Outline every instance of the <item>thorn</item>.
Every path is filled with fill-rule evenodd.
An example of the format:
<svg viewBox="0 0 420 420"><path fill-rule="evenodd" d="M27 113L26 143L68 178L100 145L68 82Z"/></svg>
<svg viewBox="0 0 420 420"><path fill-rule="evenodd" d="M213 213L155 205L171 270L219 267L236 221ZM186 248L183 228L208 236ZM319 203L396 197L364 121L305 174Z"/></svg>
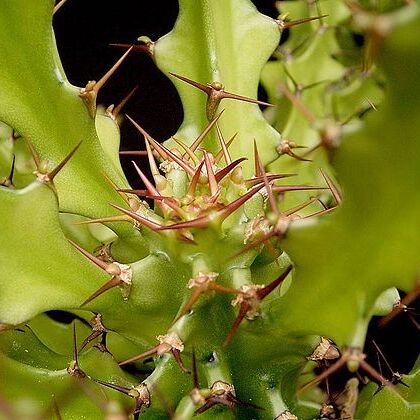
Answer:
<svg viewBox="0 0 420 420"><path fill-rule="evenodd" d="M133 124L153 146L156 151L165 159L169 159L175 162L187 173L191 176L195 175L194 174L194 168L192 167L186 162L181 158L180 158L164 146L165 145L160 144L155 140L138 124L130 117L127 114L126 116Z"/></svg>
<svg viewBox="0 0 420 420"><path fill-rule="evenodd" d="M73 224L78 225L86 225L100 223L105 223L118 222L125 221L129 222L132 220L128 217L120 215L116 215L118 216L113 216L100 218L87 220L76 222Z"/></svg>
<svg viewBox="0 0 420 420"><path fill-rule="evenodd" d="M282 283L291 271L293 267L291 263L286 269L277 279L273 281L269 284L261 289L257 290L256 294L260 301L264 299Z"/></svg>
<svg viewBox="0 0 420 420"><path fill-rule="evenodd" d="M189 147L184 143L172 136L172 138L184 151L194 163L194 164L198 164L200 162L198 158L195 154L191 149L190 147ZM185 154L184 155L185 157Z"/></svg>
<svg viewBox="0 0 420 420"><path fill-rule="evenodd" d="M291 21L285 22L287 21L281 20L282 19L277 20L277 23L282 30L298 25L310 22L316 20L321 20L329 15L320 15L322 16L317 16L304 18L298 19Z"/></svg>
<svg viewBox="0 0 420 420"><path fill-rule="evenodd" d="M285 84L280 85L280 90L292 104L301 113L310 124L314 125L316 122L316 118L314 114L306 107L296 95L291 92Z"/></svg>
<svg viewBox="0 0 420 420"><path fill-rule="evenodd" d="M264 183L265 188L268 194L271 208L275 215L279 216L280 212L275 198L273 194L272 187L268 180L262 163L258 152L257 145L255 140L254 138L254 143L255 159L257 160L256 164L258 167L260 176L262 176Z"/></svg>
<svg viewBox="0 0 420 420"><path fill-rule="evenodd" d="M224 153L223 148L216 154L215 159L215 163L218 164L223 156L224 156ZM226 149L228 150L230 146L233 142L237 136L238 134L238 132L236 132L226 144Z"/></svg>
<svg viewBox="0 0 420 420"><path fill-rule="evenodd" d="M138 166L134 161L131 161L136 171L140 177L146 187L148 191L151 195L159 196L160 194L158 190L155 187L148 179Z"/></svg>
<svg viewBox="0 0 420 420"><path fill-rule="evenodd" d="M161 343L152 348L138 355L119 363L119 366L123 366L143 358L151 356L155 354L159 356L170 352L173 356L175 360L183 372L190 373L185 367L181 359L180 353L184 350L184 345L177 334L172 331L164 335L158 335L157 340Z"/></svg>
<svg viewBox="0 0 420 420"><path fill-rule="evenodd" d="M218 124L216 124L217 136L218 134L219 141L221 145L221 150L223 154L226 164L227 165L231 164L232 160L228 150L228 148L224 139L222 133Z"/></svg>
<svg viewBox="0 0 420 420"><path fill-rule="evenodd" d="M237 294L241 291L234 289L225 287L220 285L215 282L219 274L214 272L206 273L199 272L197 276L190 279L187 285L188 289L194 289L192 294L187 302L181 310L179 314L176 318L174 322L175 323L182 317L188 313L189 311L197 301L203 292L214 291L224 293L230 293Z"/></svg>
<svg viewBox="0 0 420 420"><path fill-rule="evenodd" d="M134 399L136 403L133 415L134 414L139 413L144 404L145 407L149 407L151 399L150 397L150 393L146 384L145 383L141 383L135 387L128 388L99 380L94 379L94 381L102 385L119 392L124 394Z"/></svg>
<svg viewBox="0 0 420 420"><path fill-rule="evenodd" d="M127 50L117 61L105 74L98 82L94 81L88 82L86 86L80 89L79 95L83 98L87 105L90 113L93 118L95 116L96 106L96 99L99 91L103 86L115 72L119 67L128 55L132 50L134 46L130 46Z"/></svg>
<svg viewBox="0 0 420 420"><path fill-rule="evenodd" d="M244 181L246 185L251 186L253 186L261 183L265 181L264 180L262 176L258 176L260 177L256 177L248 179ZM267 175L267 178L269 182L279 179L296 176L296 174L277 174L275 175Z"/></svg>
<svg viewBox="0 0 420 420"><path fill-rule="evenodd" d="M224 112L224 110L221 111L221 112L212 119L203 131L196 139L189 148L194 152L195 152L201 144L207 135L216 123L217 123L221 116Z"/></svg>
<svg viewBox="0 0 420 420"><path fill-rule="evenodd" d="M61 0L54 6L53 11L53 15L65 4L67 0Z"/></svg>
<svg viewBox="0 0 420 420"><path fill-rule="evenodd" d="M164 226L161 225L148 219L144 218L140 216L136 213L114 204L110 204L111 206L130 217L142 225L143 225L156 232L157 231L161 230Z"/></svg>
<svg viewBox="0 0 420 420"><path fill-rule="evenodd" d="M294 142L288 140L284 140L283 139L277 148L278 153L281 155L286 154L300 161L312 161L309 159L307 159L294 153L293 149L300 148L306 148L306 146L300 146L298 145Z"/></svg>
<svg viewBox="0 0 420 420"><path fill-rule="evenodd" d="M51 171L47 174L48 177L50 181L54 181L53 180L57 174L61 171L66 164L76 152L79 148L82 142L81 140L64 159Z"/></svg>
<svg viewBox="0 0 420 420"><path fill-rule="evenodd" d="M116 287L122 284L124 282L117 276L113 276L113 277L97 290L86 299L80 306L80 307L84 307L85 306L92 301L97 298L104 293L112 288Z"/></svg>
<svg viewBox="0 0 420 420"><path fill-rule="evenodd" d="M127 94L115 108L113 108L112 113L113 118L116 119L120 114L123 108L127 103L133 96L137 91L139 87L138 85L137 85Z"/></svg>
<svg viewBox="0 0 420 420"><path fill-rule="evenodd" d="M227 205L222 209L218 212L223 220L225 219L240 207L247 201L251 198L259 191L265 186L261 184L256 186L242 196Z"/></svg>
<svg viewBox="0 0 420 420"><path fill-rule="evenodd" d="M264 178L262 172L262 165L260 165L260 160L256 142L255 138L254 140L254 173L256 178L261 178L264 182Z"/></svg>
<svg viewBox="0 0 420 420"><path fill-rule="evenodd" d="M120 151L119 154L122 155L134 155L143 156L147 156L147 151Z"/></svg>
<svg viewBox="0 0 420 420"><path fill-rule="evenodd" d="M213 196L217 193L218 189L218 185L209 156L208 152L204 151L204 158L206 169L208 181L209 186L211 195Z"/></svg>
<svg viewBox="0 0 420 420"><path fill-rule="evenodd" d="M40 158L30 138L26 137L25 136L25 141L32 157L34 161L37 171L41 171L42 168L41 167L43 166Z"/></svg>
<svg viewBox="0 0 420 420"><path fill-rule="evenodd" d="M104 172L102 172L102 174L108 183L120 196L128 205L129 203L129 201L127 196L123 192L121 189L119 189L115 182Z"/></svg>
<svg viewBox="0 0 420 420"><path fill-rule="evenodd" d="M290 191L301 191L320 190L324 190L329 188L316 186L295 185L289 185L287 186L274 186L271 188L273 192L282 193ZM317 198L314 199L317 200Z"/></svg>
<svg viewBox="0 0 420 420"><path fill-rule="evenodd" d="M149 193L149 191L144 189L118 189L118 191L123 192L127 194L133 194L140 197L144 197L148 195Z"/></svg>
<svg viewBox="0 0 420 420"><path fill-rule="evenodd" d="M222 169L218 171L215 175L215 178L217 182L220 182L225 176L231 172L241 163L246 160L248 159L246 158L239 158Z"/></svg>
<svg viewBox="0 0 420 420"><path fill-rule="evenodd" d="M341 194L330 177L321 169L320 170L320 171L333 196L337 206L341 204L342 202L342 198Z"/></svg>
<svg viewBox="0 0 420 420"><path fill-rule="evenodd" d="M78 356L77 344L76 329L76 325L74 321L73 326L73 359L68 368L67 369L68 374L79 378L84 378L86 375L81 369L79 365Z"/></svg>
<svg viewBox="0 0 420 420"><path fill-rule="evenodd" d="M102 322L102 315L98 313L92 318L89 322L92 328L92 333L87 337L85 339L80 347L79 352L80 352L92 341L98 337L102 335L104 337L105 337L107 333L107 329L105 327Z"/></svg>
<svg viewBox="0 0 420 420"><path fill-rule="evenodd" d="M249 317L251 319L255 318L258 314L258 308L262 300L266 298L273 290L275 290L288 275L294 266L289 265L283 273L275 280L266 286L260 288L259 285L243 286L242 295L238 296L238 298L231 303L240 304L239 312L222 345L225 347L230 343L240 324L245 317Z"/></svg>
<svg viewBox="0 0 420 420"><path fill-rule="evenodd" d="M80 246L75 242L72 240L67 238L68 242L81 253L100 268L105 271L107 271L109 264L108 264L102 260L92 254L91 254Z"/></svg>
<svg viewBox="0 0 420 420"><path fill-rule="evenodd" d="M199 89L207 94L207 104L206 109L207 117L209 121L213 119L219 105L222 99L230 99L248 102L251 103L268 106L273 106L271 104L225 91L223 85L219 82L213 82L210 84L204 85L200 83L179 75L170 72L171 75Z"/></svg>
<svg viewBox="0 0 420 420"><path fill-rule="evenodd" d="M201 162L195 171L195 172L191 180L188 190L187 195L194 196L196 191L199 180L202 173L202 169L204 164L204 160L201 161Z"/></svg>
<svg viewBox="0 0 420 420"><path fill-rule="evenodd" d="M197 390L199 390L200 389L198 375L197 363L195 350L193 347L192 352L192 374L193 388Z"/></svg>
<svg viewBox="0 0 420 420"><path fill-rule="evenodd" d="M159 230L178 230L182 229L199 228L204 228L208 226L212 219L208 216L210 215L205 215L192 220L182 222L169 225L161 226Z"/></svg>

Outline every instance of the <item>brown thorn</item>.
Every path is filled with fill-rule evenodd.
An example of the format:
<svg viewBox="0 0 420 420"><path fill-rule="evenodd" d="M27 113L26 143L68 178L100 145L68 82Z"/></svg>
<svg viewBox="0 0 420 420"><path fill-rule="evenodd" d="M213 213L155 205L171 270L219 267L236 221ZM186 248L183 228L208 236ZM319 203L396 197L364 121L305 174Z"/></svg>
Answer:
<svg viewBox="0 0 420 420"><path fill-rule="evenodd" d="M282 213L286 216L289 216L303 209L318 200L317 199L316 197L313 197L302 203L287 210Z"/></svg>
<svg viewBox="0 0 420 420"><path fill-rule="evenodd" d="M298 155L291 150L290 151L286 153L288 155L300 161L307 162L312 162L312 160Z"/></svg>
<svg viewBox="0 0 420 420"><path fill-rule="evenodd" d="M340 205L342 202L342 197L338 189L335 185L331 178L321 169L320 170L320 171L323 177L335 200L337 205Z"/></svg>
<svg viewBox="0 0 420 420"><path fill-rule="evenodd" d="M120 215L116 215L118 216L113 216L100 218L76 222L73 224L78 225L86 225L100 223L107 223L124 221L128 221L132 220L128 217Z"/></svg>
<svg viewBox="0 0 420 420"><path fill-rule="evenodd" d="M311 125L316 123L316 118L314 114L302 103L298 97L291 92L285 84L280 85L280 90L292 104L294 106L298 109Z"/></svg>
<svg viewBox="0 0 420 420"><path fill-rule="evenodd" d="M223 149L222 149L216 154L215 158L215 162L216 164L220 162L220 161L223 156ZM228 149L235 139L237 137L238 133L237 131L230 139L226 144L226 149Z"/></svg>
<svg viewBox="0 0 420 420"><path fill-rule="evenodd" d="M305 390L321 382L325 379L330 376L344 366L348 359L348 358L343 356L343 357L328 368L315 378L312 380L303 385L299 390L298 388L298 394L300 394Z"/></svg>
<svg viewBox="0 0 420 420"><path fill-rule="evenodd" d="M197 363L195 350L193 347L192 352L192 375L193 385L194 389L200 389L198 375Z"/></svg>
<svg viewBox="0 0 420 420"><path fill-rule="evenodd" d="M150 49L146 44L138 45L129 44L121 43L110 43L109 46L115 47L122 48L126 49L131 47L133 52L145 52L150 53Z"/></svg>
<svg viewBox="0 0 420 420"><path fill-rule="evenodd" d="M229 257L229 261L230 260L244 254L245 253L253 249L254 249L263 244L276 234L274 230L272 230L272 231L266 234L261 238L256 241L250 243L246 245L246 246L236 253Z"/></svg>
<svg viewBox="0 0 420 420"><path fill-rule="evenodd" d="M380 369L380 373L382 376L382 372L379 359L379 355L380 355L391 373L394 374L394 372L391 366L383 353L375 341L375 340L372 339L372 343L376 349L377 350L378 358L378 364Z"/></svg>
<svg viewBox="0 0 420 420"><path fill-rule="evenodd" d="M123 193L138 195L136 196L142 197L146 196L149 194L148 190L142 189L120 189L117 191L125 192Z"/></svg>
<svg viewBox="0 0 420 420"><path fill-rule="evenodd" d="M388 386L395 391L396 391L393 385L385 378L380 374L369 364L364 360L360 360L359 362L362 369L369 374L372 378L376 380L382 385Z"/></svg>
<svg viewBox="0 0 420 420"><path fill-rule="evenodd" d="M100 268L105 271L107 270L108 264L102 260L87 251L80 246L75 242L72 240L67 238L68 242L81 253Z"/></svg>
<svg viewBox="0 0 420 420"><path fill-rule="evenodd" d="M227 146L222 133L218 124L216 124L216 128L218 137L221 147L222 152L227 166L228 165L232 162L232 160L228 150Z"/></svg>
<svg viewBox="0 0 420 420"><path fill-rule="evenodd" d="M25 141L29 149L31 155L34 161L36 167L38 171L41 169L41 160L30 138L26 137L25 136Z"/></svg>
<svg viewBox="0 0 420 420"><path fill-rule="evenodd" d="M177 230L181 229L198 228L206 228L211 220L212 219L207 216L202 216L195 219L170 225L161 226L158 230Z"/></svg>
<svg viewBox="0 0 420 420"><path fill-rule="evenodd" d="M79 148L82 142L81 140L64 159L55 167L52 171L48 172L48 178L52 181L57 174L61 171L66 164L76 152Z"/></svg>
<svg viewBox="0 0 420 420"><path fill-rule="evenodd" d="M171 352L176 362L183 372L186 373L190 374L191 373L185 366L183 362L180 354L180 350L174 349L172 349Z"/></svg>
<svg viewBox="0 0 420 420"><path fill-rule="evenodd" d="M160 144L154 139L138 124L130 117L126 115L127 117L133 124L153 146L156 151L165 159L169 159L175 162L187 173L191 176L195 175L194 174L194 168L191 166L181 158L180 158L164 146L165 145Z"/></svg>
<svg viewBox="0 0 420 420"><path fill-rule="evenodd" d="M151 356L157 353L157 352L159 345L158 345L144 352L139 354L119 363L119 366L123 366L131 363L138 360Z"/></svg>
<svg viewBox="0 0 420 420"><path fill-rule="evenodd" d="M97 93L115 72L119 67L128 55L132 50L134 46L130 46L127 50L117 61L105 74L99 81L94 84L93 90Z"/></svg>
<svg viewBox="0 0 420 420"><path fill-rule="evenodd" d="M268 194L271 208L274 213L278 216L280 213L278 206L273 193L272 186L269 182L263 165L257 149L257 145L255 139L254 140L254 149L256 154L255 157L256 158L260 173L263 179L265 188Z"/></svg>
<svg viewBox="0 0 420 420"><path fill-rule="evenodd" d="M148 158L150 169L156 185L157 185L158 181L158 179L161 175L160 173L154 157L152 151L149 141L147 137L145 137L145 142Z"/></svg>
<svg viewBox="0 0 420 420"><path fill-rule="evenodd" d="M255 138L254 141L254 173L256 178L262 178L263 182L264 180L264 179L262 171L262 167L260 163L260 160L256 142Z"/></svg>
<svg viewBox="0 0 420 420"><path fill-rule="evenodd" d="M197 88L202 91L209 95L211 93L212 89L212 88L208 86L192 80L180 75L170 72L169 73L169 74L178 79Z"/></svg>
<svg viewBox="0 0 420 420"><path fill-rule="evenodd" d="M325 215L330 213L336 210L338 208L336 207L332 207L325 210L322 210L304 217L302 218L305 219L313 217L317 217Z"/></svg>
<svg viewBox="0 0 420 420"><path fill-rule="evenodd" d="M273 104L262 101L261 101L243 96L227 92L224 91L223 94L222 99L232 99L246 102L265 106L274 106Z"/></svg>
<svg viewBox="0 0 420 420"><path fill-rule="evenodd" d="M112 113L113 117L116 118L121 112L123 108L127 103L133 96L137 91L139 87L137 84L128 94L127 94L115 108L113 108Z"/></svg>
<svg viewBox="0 0 420 420"><path fill-rule="evenodd" d="M329 16L325 14L325 15L310 17L298 19L291 21L287 22L283 22L281 26L283 30L284 29L289 28L294 26L310 22L316 20L321 20L326 17Z"/></svg>
<svg viewBox="0 0 420 420"><path fill-rule="evenodd" d="M111 279L102 286L87 298L80 306L81 307L85 306L93 300L97 298L104 293L112 288L118 286L124 282L117 276L112 276Z"/></svg>
<svg viewBox="0 0 420 420"><path fill-rule="evenodd" d="M273 192L281 193L291 191L303 191L320 190L324 190L329 188L316 186L295 185L288 185L286 186L273 186L272 189Z"/></svg>
<svg viewBox="0 0 420 420"><path fill-rule="evenodd" d="M204 164L204 160L203 159L197 168L194 175L191 180L188 190L187 195L189 195L194 196L195 194L199 179L201 174L202 168Z"/></svg>
<svg viewBox="0 0 420 420"><path fill-rule="evenodd" d="M203 290L199 288L195 288L191 296L185 305L181 310L181 311L174 321L174 323L176 322L182 317L187 314L194 304L196 303L200 296L203 291Z"/></svg>
<svg viewBox="0 0 420 420"><path fill-rule="evenodd" d="M248 159L246 158L239 158L232 162L228 165L222 169L218 171L215 175L216 181L219 182L228 174L234 170L239 164Z"/></svg>
<svg viewBox="0 0 420 420"><path fill-rule="evenodd" d="M250 304L246 302L242 302L241 306L240 307L239 312L235 320L223 342L223 347L225 347L229 345L239 326L242 321L245 317L247 313L250 308Z"/></svg>
<svg viewBox="0 0 420 420"><path fill-rule="evenodd" d="M80 352L92 341L104 333L103 332L103 331L96 330L98 331L94 331L87 337L86 337L81 345L79 350Z"/></svg>
<svg viewBox="0 0 420 420"><path fill-rule="evenodd" d="M159 191L156 188L148 179L138 166L133 160L132 163L136 171L145 185L150 194L158 196L160 195Z"/></svg>
<svg viewBox="0 0 420 420"><path fill-rule="evenodd" d="M265 186L261 184L256 186L245 194L234 201L225 206L225 207L218 212L222 218L223 221L226 218L230 215L240 207L247 201L251 198L259 191Z"/></svg>
<svg viewBox="0 0 420 420"><path fill-rule="evenodd" d="M154 231L158 231L162 229L163 226L159 224L148 219L142 217L137 214L136 213L114 204L110 203L111 206L130 217L138 222L143 225Z"/></svg>
<svg viewBox="0 0 420 420"><path fill-rule="evenodd" d="M210 192L212 196L216 194L218 190L218 185L213 169L208 153L204 150L204 159L206 167L208 182L210 190Z"/></svg>
<svg viewBox="0 0 420 420"><path fill-rule="evenodd" d="M129 395L130 389L125 387L120 386L110 383L95 379L94 380L95 382L114 390L124 394L127 395Z"/></svg>
<svg viewBox="0 0 420 420"><path fill-rule="evenodd" d="M217 123L221 116L224 112L224 110L223 110L211 120L201 134L197 137L195 141L191 144L190 149L194 152L196 151L203 141L204 139L216 123Z"/></svg>
<svg viewBox="0 0 420 420"><path fill-rule="evenodd" d="M198 158L192 150L184 143L172 136L172 138L184 151L184 155L185 157L185 152L194 163L197 164L200 162Z"/></svg>
<svg viewBox="0 0 420 420"><path fill-rule="evenodd" d="M119 189L115 182L104 172L102 174L107 182L109 183L114 190L118 192L118 193L124 201L128 204L128 197L123 192L121 189Z"/></svg>
<svg viewBox="0 0 420 420"><path fill-rule="evenodd" d="M147 156L147 151L120 151L119 154L122 155L134 155L143 156Z"/></svg>
<svg viewBox="0 0 420 420"><path fill-rule="evenodd" d="M253 186L261 183L265 181L261 175L260 177L256 177L248 179L244 181L246 185ZM279 179L296 176L296 174L278 174L274 175L267 175L267 180L272 181ZM277 187L272 187L275 188Z"/></svg>
<svg viewBox="0 0 420 420"><path fill-rule="evenodd" d="M53 11L53 15L58 12L59 9L65 4L67 0L61 0L54 6Z"/></svg>
<svg viewBox="0 0 420 420"><path fill-rule="evenodd" d="M281 282L283 282L288 275L291 271L293 267L291 263L282 274L275 280L263 288L256 291L256 295L258 296L259 300L263 300L268 295L275 289L279 286Z"/></svg>

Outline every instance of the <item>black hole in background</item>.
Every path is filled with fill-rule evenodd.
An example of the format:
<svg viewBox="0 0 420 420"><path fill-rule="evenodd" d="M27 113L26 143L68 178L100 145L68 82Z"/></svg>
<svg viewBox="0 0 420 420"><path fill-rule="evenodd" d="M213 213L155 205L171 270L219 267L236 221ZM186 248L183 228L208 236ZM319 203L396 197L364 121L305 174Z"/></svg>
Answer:
<svg viewBox="0 0 420 420"><path fill-rule="evenodd" d="M258 88L258 96L257 94L258 100L265 102L268 102L268 95L266 90L261 83L259 83ZM260 108L263 110L267 108L268 107L264 105L260 105Z"/></svg>
<svg viewBox="0 0 420 420"><path fill-rule="evenodd" d="M123 0L105 3L101 0L73 0L66 3L57 13L54 18L54 27L58 48L63 65L70 82L77 86L83 86L90 80L97 80L112 66L123 53L123 49L109 46L110 43L133 43L140 35L146 35L155 40L167 33L172 29L178 14L178 0L154 2L134 2L130 0ZM139 87L136 93L127 104L124 111L145 128L152 136L161 141L168 138L175 133L183 119L183 110L177 91L169 79L157 69L151 58L144 53L131 53L128 58L100 91L98 103L106 105L116 104L135 86ZM121 150L137 150L144 149L143 137L132 127L130 122L124 121L121 126ZM121 158L122 165L129 181L133 188L143 188L138 176L130 160L135 160L144 171L148 174L148 164L146 158L129 156ZM274 0L255 0L254 3L261 12L275 18L278 14Z"/></svg>
<svg viewBox="0 0 420 420"><path fill-rule="evenodd" d="M46 315L53 320L60 323L66 324L70 324L76 319L82 322L87 325L89 325L87 321L84 319L72 313L66 311L56 310L51 310L53 311L49 311L45 312Z"/></svg>

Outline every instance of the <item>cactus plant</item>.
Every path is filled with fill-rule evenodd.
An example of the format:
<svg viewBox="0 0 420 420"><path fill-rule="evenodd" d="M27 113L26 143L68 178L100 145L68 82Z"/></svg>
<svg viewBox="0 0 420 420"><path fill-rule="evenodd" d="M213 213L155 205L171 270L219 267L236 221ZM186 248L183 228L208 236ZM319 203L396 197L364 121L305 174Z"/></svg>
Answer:
<svg viewBox="0 0 420 420"><path fill-rule="evenodd" d="M142 36L99 82L91 81L81 88L70 85L60 61L50 21L64 2L17 0L3 4L0 13L0 195L2 276L0 282L0 413L4 418L129 418L133 417L187 419L193 417L284 419L307 418L418 418L420 411L418 362L410 375L388 377L366 361L363 353L368 326L373 316L383 316L405 308L396 289L418 295L419 199L416 190L420 177L417 167L419 122L416 113L420 107L416 68L419 58L418 6L413 2L336 1L280 1L277 21L259 13L249 0L179 0L179 15L173 30L155 42ZM144 188L138 191L129 186L119 160L119 106L102 110L97 104L99 90L126 56L145 50L176 85L184 108L183 124L170 140L158 142L127 114L126 120L137 128L142 145L136 153L146 154L151 175L133 161ZM338 397L328 390L329 377L344 368L367 375L371 382L360 391L357 376L350 378ZM269 104L256 100L259 79L268 93ZM362 34L363 46L355 42L354 33ZM280 37L287 29L290 37L279 45Z"/></svg>

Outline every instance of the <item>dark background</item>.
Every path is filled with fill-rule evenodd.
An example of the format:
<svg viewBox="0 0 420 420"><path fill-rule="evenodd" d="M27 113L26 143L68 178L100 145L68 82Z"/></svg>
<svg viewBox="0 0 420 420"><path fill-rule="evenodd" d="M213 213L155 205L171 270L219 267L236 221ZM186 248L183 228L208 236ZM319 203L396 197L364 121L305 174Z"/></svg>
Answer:
<svg viewBox="0 0 420 420"><path fill-rule="evenodd" d="M154 41L171 30L178 14L178 4L176 0L147 1L143 0L120 0L116 2L108 2L101 0L69 0L57 13L54 19L54 26L58 47L64 68L71 83L77 86L83 86L90 80L98 80L122 54L123 50L108 45L111 43L134 43L139 36L147 35ZM113 103L117 104L132 88L138 85L139 89L123 110L136 120L157 139L163 140L174 134L181 123L183 116L182 108L177 92L169 79L156 68L152 60L147 54L131 53L117 72L100 92L99 102L107 106ZM394 369L406 374L410 370L420 351L420 329L406 314L402 314L394 321L382 330L378 330L375 320L371 323L367 343L374 338L388 358ZM131 125L125 122L121 126L122 137L121 150L142 149L142 139ZM275 0L255 0L254 2L262 12L276 18ZM132 185L140 186L129 162L132 158L122 158L123 166ZM370 363L377 368L377 357L371 346L367 345L365 350L368 354ZM418 300L412 312L415 320L420 309ZM388 376L383 364L384 374Z"/></svg>

